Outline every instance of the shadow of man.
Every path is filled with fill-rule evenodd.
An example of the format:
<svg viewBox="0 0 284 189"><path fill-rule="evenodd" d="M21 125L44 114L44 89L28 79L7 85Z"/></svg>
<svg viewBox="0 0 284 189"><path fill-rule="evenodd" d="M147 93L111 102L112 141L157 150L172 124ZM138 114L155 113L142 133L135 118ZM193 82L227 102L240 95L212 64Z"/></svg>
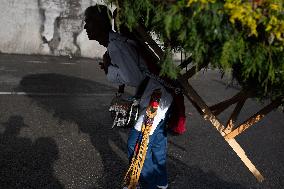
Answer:
<svg viewBox="0 0 284 189"><path fill-rule="evenodd" d="M58 158L58 149L56 144L54 140L50 138L46 137L38 138L33 143L30 139L23 137L19 137L21 129L29 126L25 124L22 116L14 115L9 118L7 122L1 123L5 128L4 132L0 136L0 184L1 188L10 189L35 188L36 189L40 188L43 189L59 189L63 188L60 182L54 177L53 172L53 164Z"/></svg>
<svg viewBox="0 0 284 189"><path fill-rule="evenodd" d="M112 123L111 117L108 111L110 100L110 96L85 96L75 95L83 93L93 94L101 93L114 95L117 89L103 85L99 83L84 79L65 75L49 73L51 74L35 74L24 77L20 83L20 88L22 91L31 93L40 92L65 93L70 95L58 97L43 97L32 95L28 96L31 98L42 108L53 113L53 116L59 118L59 121L73 122L77 124L80 132L88 134L92 144L95 149L99 153L100 159L92 159L92 166L101 166L102 163L103 174L99 175L98 182L94 184L93 188L120 188L124 174L128 166L127 151L126 142L128 133L128 129L111 129Z"/></svg>

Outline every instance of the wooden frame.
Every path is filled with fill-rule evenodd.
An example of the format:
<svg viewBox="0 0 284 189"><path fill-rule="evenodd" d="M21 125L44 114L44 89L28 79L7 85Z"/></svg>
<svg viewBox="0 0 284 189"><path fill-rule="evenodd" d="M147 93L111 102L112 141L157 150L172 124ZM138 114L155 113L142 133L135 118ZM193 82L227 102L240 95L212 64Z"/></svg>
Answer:
<svg viewBox="0 0 284 189"><path fill-rule="evenodd" d="M208 65L208 62L198 67L194 66L192 68L182 75L179 75L178 80L183 88L183 93L203 117L204 119L209 121L212 125L220 134L241 160L259 182L263 182L264 178L247 156L245 152L235 139L235 137L242 133L247 129L262 119L264 116L283 103L283 97L275 100L252 116L235 128L234 124L246 101L251 96L252 92L243 90L241 91L231 98L210 107L203 100L189 83L188 80L190 78L196 73ZM154 52L156 56L161 59L163 55L162 49L156 44L143 27L137 27L136 31L140 37L140 41L145 42L145 47L148 45ZM236 106L229 118L225 126L220 122L217 116L233 104L236 104ZM179 65L182 68L191 62L189 58Z"/></svg>
<svg viewBox="0 0 284 189"><path fill-rule="evenodd" d="M266 116L264 115L266 115L279 106L283 103L281 98L278 98L270 103L270 104L266 106L262 109L256 113L234 129L233 131L232 129L233 127L231 128L229 133L226 134L225 139L230 139L234 138L243 132L247 129L252 126L258 122L263 118Z"/></svg>

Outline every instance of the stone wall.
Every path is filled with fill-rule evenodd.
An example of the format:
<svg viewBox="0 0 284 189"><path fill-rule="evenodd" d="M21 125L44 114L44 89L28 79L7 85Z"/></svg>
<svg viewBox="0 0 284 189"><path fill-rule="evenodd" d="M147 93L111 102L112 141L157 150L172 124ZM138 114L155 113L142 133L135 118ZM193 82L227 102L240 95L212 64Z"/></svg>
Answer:
<svg viewBox="0 0 284 189"><path fill-rule="evenodd" d="M94 57L101 56L106 49L94 41L89 41L85 32L83 29L83 19L84 11L87 7L103 1L98 0L17 0L1 0L0 9L0 23L1 27L0 32L0 52L7 53L32 54L65 55L73 56Z"/></svg>

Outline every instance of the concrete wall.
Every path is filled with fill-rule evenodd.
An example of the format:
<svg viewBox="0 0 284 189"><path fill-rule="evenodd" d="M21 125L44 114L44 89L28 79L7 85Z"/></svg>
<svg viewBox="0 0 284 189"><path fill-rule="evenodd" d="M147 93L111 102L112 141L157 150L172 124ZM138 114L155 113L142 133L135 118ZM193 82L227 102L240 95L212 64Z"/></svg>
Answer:
<svg viewBox="0 0 284 189"><path fill-rule="evenodd" d="M83 29L83 19L84 11L87 7L103 1L98 0L1 0L0 7L0 52L7 53L32 54L66 55L73 56L96 57L102 55L105 50L106 49L94 41L89 41L85 32Z"/></svg>

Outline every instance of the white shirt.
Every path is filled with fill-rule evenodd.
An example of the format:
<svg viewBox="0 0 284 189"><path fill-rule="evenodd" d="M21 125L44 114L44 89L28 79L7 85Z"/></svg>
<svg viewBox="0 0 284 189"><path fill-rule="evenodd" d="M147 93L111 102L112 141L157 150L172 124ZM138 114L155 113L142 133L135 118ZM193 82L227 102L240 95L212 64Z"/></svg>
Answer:
<svg viewBox="0 0 284 189"><path fill-rule="evenodd" d="M147 70L145 62L142 57L138 51L136 42L118 34L119 33L110 32L109 37L109 43L107 49L112 63L116 66L108 66L108 72L107 77L109 81L120 84L124 84L135 87L138 87L145 77L145 75L143 71ZM140 114L137 122L134 127L136 130L141 131L143 120L146 113L146 109L149 104L150 99L152 92L156 89L161 89L162 95L160 100L160 104L157 111L157 114L154 119L150 135L152 135L155 129L161 120L165 118L165 115L172 102L172 98L171 94L167 92L165 88L157 81L150 78L148 84L141 98L140 105Z"/></svg>

